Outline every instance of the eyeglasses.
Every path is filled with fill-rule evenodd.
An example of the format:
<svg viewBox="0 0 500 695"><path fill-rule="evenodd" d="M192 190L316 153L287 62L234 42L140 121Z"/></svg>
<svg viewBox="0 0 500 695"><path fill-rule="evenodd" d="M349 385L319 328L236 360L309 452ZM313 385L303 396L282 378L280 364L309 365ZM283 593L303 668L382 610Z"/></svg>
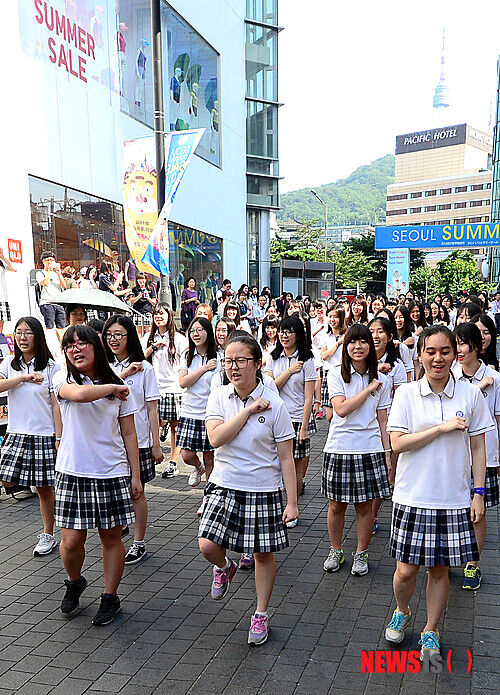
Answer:
<svg viewBox="0 0 500 695"><path fill-rule="evenodd" d="M192 335L199 334L207 331L204 330L206 329L200 328L198 329L193 329L189 331L189 334Z"/></svg>
<svg viewBox="0 0 500 695"><path fill-rule="evenodd" d="M244 357L238 357L234 359L226 358L223 359L223 365L225 369L231 369L234 363L238 368L242 369L247 367L249 362L254 361L254 358Z"/></svg>
<svg viewBox="0 0 500 695"><path fill-rule="evenodd" d="M295 334L295 332L293 331L286 330L282 330L278 332L281 337L288 338Z"/></svg>
<svg viewBox="0 0 500 695"><path fill-rule="evenodd" d="M125 337L128 335L125 333L107 333L106 338L107 341L115 340L120 341Z"/></svg>
<svg viewBox="0 0 500 695"><path fill-rule="evenodd" d="M30 338L34 336L34 333L30 331L15 331L14 335L17 338L23 337Z"/></svg>
<svg viewBox="0 0 500 695"><path fill-rule="evenodd" d="M73 352L76 348L80 351L85 349L89 346L89 342L82 341L78 341L68 345L65 347L63 349L65 353L69 352Z"/></svg>

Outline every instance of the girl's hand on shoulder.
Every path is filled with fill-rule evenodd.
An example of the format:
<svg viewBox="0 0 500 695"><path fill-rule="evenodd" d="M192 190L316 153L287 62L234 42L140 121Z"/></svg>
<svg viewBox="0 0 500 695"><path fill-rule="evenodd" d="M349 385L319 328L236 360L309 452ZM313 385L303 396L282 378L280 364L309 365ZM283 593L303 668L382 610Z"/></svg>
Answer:
<svg viewBox="0 0 500 695"><path fill-rule="evenodd" d="M292 374L297 374L301 372L303 367L303 363L302 361L298 361L294 363L289 367L289 372Z"/></svg>
<svg viewBox="0 0 500 695"><path fill-rule="evenodd" d="M381 381L377 379L373 379L370 383L368 387L370 393L372 393L380 389L382 385Z"/></svg>
<svg viewBox="0 0 500 695"><path fill-rule="evenodd" d="M125 371L127 372L127 376L129 376L137 373L141 371L143 371L143 366L141 362L132 362Z"/></svg>
<svg viewBox="0 0 500 695"><path fill-rule="evenodd" d="M140 498L143 493L143 488L141 483L140 478L136 478L132 477L131 484L131 494L132 500L136 500Z"/></svg>
<svg viewBox="0 0 500 695"><path fill-rule="evenodd" d="M472 500L471 505L471 513L470 518L473 523L477 523L481 521L484 516L485 511L484 506L484 497L481 495L475 494Z"/></svg>
<svg viewBox="0 0 500 695"><path fill-rule="evenodd" d="M155 465L158 465L162 463L164 456L163 452L160 446L156 447L152 446L152 454L153 460Z"/></svg>
<svg viewBox="0 0 500 695"><path fill-rule="evenodd" d="M441 426L443 432L447 433L457 430L464 432L468 427L465 418L459 416L455 416L446 422L444 422Z"/></svg>
<svg viewBox="0 0 500 695"><path fill-rule="evenodd" d="M486 390L488 387L493 385L494 381L493 377L489 376L485 376L478 384L478 388L482 391Z"/></svg>
<svg viewBox="0 0 500 695"><path fill-rule="evenodd" d="M216 369L217 367L217 359L215 358L211 358L213 359L208 360L205 366L206 367L206 371L212 371Z"/></svg>
<svg viewBox="0 0 500 695"><path fill-rule="evenodd" d="M251 414L255 414L270 409L270 401L262 398L257 398L257 399L250 404L251 405L246 406L246 410Z"/></svg>
<svg viewBox="0 0 500 695"><path fill-rule="evenodd" d="M378 367L378 371L384 374L386 374L390 372L391 370L391 365L388 363L381 363Z"/></svg>
<svg viewBox="0 0 500 695"><path fill-rule="evenodd" d="M297 504L292 504L288 503L285 508L282 519L284 523L290 522L299 517L299 513Z"/></svg>
<svg viewBox="0 0 500 695"><path fill-rule="evenodd" d="M23 381L26 382L33 383L38 385L43 383L44 379L43 375L39 373L35 372L34 373L26 374L23 375Z"/></svg>
<svg viewBox="0 0 500 695"><path fill-rule="evenodd" d="M125 385L114 385L113 395L119 399L119 400L126 401L129 394L129 388Z"/></svg>

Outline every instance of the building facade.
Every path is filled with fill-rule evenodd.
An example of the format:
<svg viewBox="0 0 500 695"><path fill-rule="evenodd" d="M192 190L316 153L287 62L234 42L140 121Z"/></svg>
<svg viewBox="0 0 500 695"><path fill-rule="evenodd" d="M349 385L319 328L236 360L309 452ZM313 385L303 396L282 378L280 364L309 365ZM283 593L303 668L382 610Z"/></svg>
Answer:
<svg viewBox="0 0 500 695"><path fill-rule="evenodd" d="M125 242L123 219L123 141L153 135L153 105L150 0L72 0L22 0L5 5L4 48L15 68L6 75L6 92L12 96L11 107L4 110L4 154L8 163L10 185L2 187L0 210L1 221L0 246L6 256L11 250L16 272L5 273L13 320L24 313L36 313L34 292L29 283L30 271L38 266L43 250L53 250L62 266L70 264L77 269L106 260L119 269L134 268ZM202 127L206 130L185 175L172 208L170 224L171 280L178 295L188 274L195 276L203 298L208 299L225 275L231 277L235 285L248 281L248 250L246 214L248 79L245 87L245 37L248 33L246 0L170 0L161 4L165 128L179 130ZM148 191L142 190L137 192L147 209ZM156 167L153 162L140 164L148 170Z"/></svg>
<svg viewBox="0 0 500 695"><path fill-rule="evenodd" d="M500 57L497 63L497 84L496 107L496 114L494 126L493 145L493 160L491 220L494 223L500 222ZM500 284L500 248L493 248L490 261L490 281L495 283Z"/></svg>

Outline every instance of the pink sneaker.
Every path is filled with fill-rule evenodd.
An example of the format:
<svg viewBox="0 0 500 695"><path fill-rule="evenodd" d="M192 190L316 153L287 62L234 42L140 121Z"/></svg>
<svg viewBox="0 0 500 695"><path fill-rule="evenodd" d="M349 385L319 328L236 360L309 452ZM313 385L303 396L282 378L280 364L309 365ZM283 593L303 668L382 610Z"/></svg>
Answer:
<svg viewBox="0 0 500 695"><path fill-rule="evenodd" d="M241 569L248 570L253 569L255 563L254 562L253 554L242 553L242 554L239 561L239 569Z"/></svg>
<svg viewBox="0 0 500 695"><path fill-rule="evenodd" d="M211 597L215 600L220 600L226 595L229 589L229 586L237 570L237 565L231 558L229 561L230 565L227 570L221 570L215 566L213 569L213 579L211 591Z"/></svg>
<svg viewBox="0 0 500 695"><path fill-rule="evenodd" d="M269 620L268 616L254 614L251 619L251 623L248 638L248 644L260 645L267 640L269 633Z"/></svg>

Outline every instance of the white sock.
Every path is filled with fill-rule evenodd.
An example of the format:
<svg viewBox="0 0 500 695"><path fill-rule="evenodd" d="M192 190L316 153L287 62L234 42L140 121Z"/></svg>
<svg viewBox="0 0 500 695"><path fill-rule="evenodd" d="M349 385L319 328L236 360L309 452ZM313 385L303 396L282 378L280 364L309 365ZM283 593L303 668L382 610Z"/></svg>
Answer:
<svg viewBox="0 0 500 695"><path fill-rule="evenodd" d="M262 612L255 611L255 616L263 616L268 617L268 611Z"/></svg>
<svg viewBox="0 0 500 695"><path fill-rule="evenodd" d="M135 540L133 542L135 546L144 547L145 545L145 544L144 540L139 540L141 541Z"/></svg>
<svg viewBox="0 0 500 695"><path fill-rule="evenodd" d="M218 568L217 566L218 571L222 572L228 570L230 566L230 561L229 561L226 556L226 560L225 564L223 568Z"/></svg>

